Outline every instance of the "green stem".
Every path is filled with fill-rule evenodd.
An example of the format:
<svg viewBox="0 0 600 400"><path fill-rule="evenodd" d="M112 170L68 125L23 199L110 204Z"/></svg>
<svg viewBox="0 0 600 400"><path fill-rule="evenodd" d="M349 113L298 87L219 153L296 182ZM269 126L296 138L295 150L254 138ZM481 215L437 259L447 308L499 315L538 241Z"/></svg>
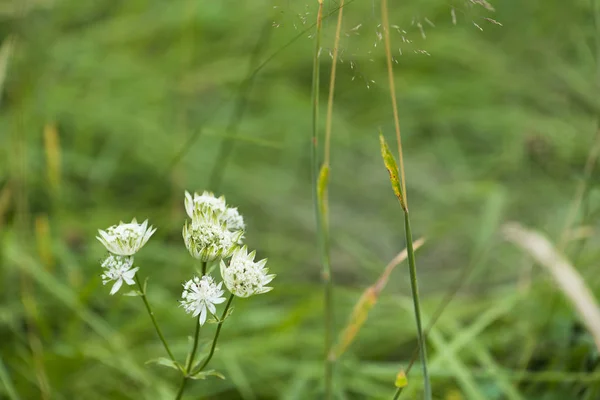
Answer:
<svg viewBox="0 0 600 400"><path fill-rule="evenodd" d="M200 367L193 371L191 375L194 375L202 371L209 363L213 356L221 329L223 323L231 304L235 295L231 294L227 302L219 323L218 324L209 354Z"/></svg>
<svg viewBox="0 0 600 400"><path fill-rule="evenodd" d="M415 259L413 245L412 235L408 210L405 210L405 227L407 247L408 260L411 284L411 288L416 321L419 350L423 373L425 397L426 400L431 400L432 397L430 381L427 365L427 360L426 349L422 326L418 287L418 283ZM396 396L400 396L398 392Z"/></svg>
<svg viewBox="0 0 600 400"><path fill-rule="evenodd" d="M199 334L200 330L200 324L197 318L194 318L195 325L196 325L194 338L193 345L188 361L185 371L189 372L191 369L196 353L198 345Z"/></svg>
<svg viewBox="0 0 600 400"><path fill-rule="evenodd" d="M326 220L322 214L322 209L318 191L319 171L318 140L319 118L319 109L320 67L319 58L321 50L321 36L323 12L323 1L319 0L316 24L315 41L315 48L313 60L312 83L312 140L311 147L312 175L313 193L318 240L322 260L322 272L324 287L324 294L325 310L324 314L325 332L325 350L324 365L325 399L331 399L332 394L333 360L328 357L332 346L333 330L332 284L328 250L328 242Z"/></svg>
<svg viewBox="0 0 600 400"><path fill-rule="evenodd" d="M199 336L200 330L200 324L198 319L194 317L195 327L195 331L193 343L191 351L188 356L187 363L183 372L184 373L176 399L179 400L183 395L187 382L189 379L189 374L193 365L194 360L198 345ZM207 261L202 261L201 271L203 276L206 274L207 266Z"/></svg>
<svg viewBox="0 0 600 400"><path fill-rule="evenodd" d="M141 297L145 305L147 311L151 319L155 329L163 345L171 360L181 369L169 347L159 327L149 303L146 296L145 289L142 285L137 274L134 277L134 278L141 294L140 298Z"/></svg>
<svg viewBox="0 0 600 400"><path fill-rule="evenodd" d="M195 326L196 324L194 338L192 349L188 357L188 360L184 372L184 374L176 399L180 399L183 395L187 382L189 378L189 373L192 367L195 356L197 350L200 328L199 320L196 318L194 318ZM203 266L207 265L204 261Z"/></svg>
<svg viewBox="0 0 600 400"><path fill-rule="evenodd" d="M184 375L179 389L177 394L175 400L179 400L182 398L185 388L186 384L188 380L188 377Z"/></svg>

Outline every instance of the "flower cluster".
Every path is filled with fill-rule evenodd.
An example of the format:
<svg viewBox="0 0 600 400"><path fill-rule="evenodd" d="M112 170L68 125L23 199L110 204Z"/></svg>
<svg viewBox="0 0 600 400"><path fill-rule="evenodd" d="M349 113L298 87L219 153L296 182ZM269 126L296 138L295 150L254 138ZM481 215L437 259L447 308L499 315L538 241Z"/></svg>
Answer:
<svg viewBox="0 0 600 400"><path fill-rule="evenodd" d="M140 225L134 217L131 223L126 223L120 222L119 225L112 226L104 230L99 230L99 236L96 237L105 247L110 253L101 265L104 271L101 277L104 285L112 281L115 282L110 292L111 295L115 294L120 288L124 282L128 285L132 285L135 283L134 278L138 268L133 268L134 257L132 256L141 249L153 234L157 230L148 224L147 219Z"/></svg>
<svg viewBox="0 0 600 400"><path fill-rule="evenodd" d="M120 222L119 225L112 226L105 230L99 230L99 235L97 238L106 248L112 254L123 256L131 256L141 249L156 230L152 226L148 227L148 222L146 219L142 224L138 224L135 218L129 223Z"/></svg>
<svg viewBox="0 0 600 400"><path fill-rule="evenodd" d="M274 278L275 274L268 274L268 270L265 266L267 261L266 258L254 263L255 251L253 251L248 255L247 246L235 250L228 266L223 260L220 264L220 271L226 286L229 291L236 296L244 298L253 295L269 292L273 288L267 286Z"/></svg>
<svg viewBox="0 0 600 400"><path fill-rule="evenodd" d="M237 208L227 206L226 201L224 196L216 198L213 193L205 191L200 196L197 192L192 196L189 192L185 191L185 208L188 216L193 220L201 216L205 213L214 214L219 222L225 225L226 229L232 232L243 231L245 228L244 220Z"/></svg>
<svg viewBox="0 0 600 400"><path fill-rule="evenodd" d="M139 267L133 268L133 256L120 256L110 254L101 265L105 270L101 277L104 286L111 281L115 282L110 292L111 295L117 292L125 281L126 284L131 285L135 284L133 279Z"/></svg>
<svg viewBox="0 0 600 400"><path fill-rule="evenodd" d="M185 192L185 210L190 219L185 222L182 233L185 245L191 255L205 264L215 261L220 262L220 271L223 281L218 283L209 275L196 276L184 283L181 304L185 311L198 319L200 326L206 322L208 314L216 314L216 305L225 302L223 283L233 296L244 298L270 291L272 287L266 286L274 279L275 275L269 274L266 265L267 260L254 261L255 251L249 253L246 246L241 247L245 227L244 220L237 208L228 206L224 196L216 197L211 193L206 191L201 194ZM156 230L145 221L140 224L134 218L131 223L122 223L99 231L97 238L106 248L110 254L102 263L103 272L101 276L103 284L114 283L109 294L114 295L124 284L134 285L136 272L140 269L134 266L134 256L146 243Z"/></svg>
<svg viewBox="0 0 600 400"><path fill-rule="evenodd" d="M185 192L185 206L188 216L192 219L184 224L182 235L186 246L192 257L206 262L229 257L243 238L244 220L236 208L227 207L224 196L217 198L212 193L204 192L201 196L196 193L192 196L189 192Z"/></svg>
<svg viewBox="0 0 600 400"><path fill-rule="evenodd" d="M220 271L225 285L232 295L239 297L244 297L269 292L272 288L267 286L276 275L269 275L265 265L267 259L255 262L255 251L249 254L246 246L239 248L242 242L244 225L244 221L237 209L228 206L224 196L216 197L212 193L204 191L202 195L196 193L192 196L189 192L185 192L185 210L191 221L186 221L183 230L183 236L187 249L193 257L206 263L211 261L220 260ZM186 312L191 313L195 316L200 315L200 324L205 323L207 310L214 315L215 311L214 305L222 302L221 282L217 285L212 277L206 275L201 278L196 277L184 284L183 300L181 302ZM231 257L229 263L225 261Z"/></svg>
<svg viewBox="0 0 600 400"><path fill-rule="evenodd" d="M207 316L207 309L213 316L216 312L215 304L219 304L225 302L225 297L221 297L225 291L221 290L222 283L216 284L213 278L205 274L202 278L194 277L183 285L184 289L182 295L183 300L179 302L187 313L191 313L193 317L199 316L199 322L201 326L205 323Z"/></svg>

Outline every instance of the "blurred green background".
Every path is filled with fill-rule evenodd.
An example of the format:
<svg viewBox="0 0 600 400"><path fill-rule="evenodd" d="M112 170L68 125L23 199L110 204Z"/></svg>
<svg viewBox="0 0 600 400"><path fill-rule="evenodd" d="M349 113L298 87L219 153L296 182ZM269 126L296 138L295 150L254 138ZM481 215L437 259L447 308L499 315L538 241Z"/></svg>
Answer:
<svg viewBox="0 0 600 400"><path fill-rule="evenodd" d="M212 190L240 209L247 223L246 241L277 275L272 293L236 302L234 315L226 322L212 366L228 378L193 382L185 398L240 399L319 399L322 392L323 306L310 177L311 81L316 1L94 0L1 0L0 11L0 399L171 399L180 380L176 372L144 361L164 355L139 298L108 294L99 277L104 248L95 238L96 230L130 218L147 219L159 230L136 258L158 319L178 358L184 359L195 322L177 306L182 284L197 268L182 242L183 190ZM431 321L441 303L447 305L428 337L435 399L599 399L598 351L573 310L544 271L497 233L504 222L514 220L539 230L558 242L577 186L586 181L583 200L566 253L594 292L600 293L598 274L600 193L598 173L584 176L584 166L596 135L600 99L598 95L598 35L593 1L495 1L495 13L472 1L427 0L390 3L391 36L414 236L428 238L417 256L425 322ZM377 134L380 128L392 144L394 137L378 2L354 0L345 7L334 107L330 190L331 252L335 285L335 325L341 332L356 300L404 245L402 214L381 159ZM407 267L400 264L356 339L336 365L336 399L391 399L396 372L406 367L416 345ZM325 113L337 1L326 1L321 57L322 117ZM412 369L403 398L420 398L420 367ZM212 324L201 333L206 344L215 328Z"/></svg>

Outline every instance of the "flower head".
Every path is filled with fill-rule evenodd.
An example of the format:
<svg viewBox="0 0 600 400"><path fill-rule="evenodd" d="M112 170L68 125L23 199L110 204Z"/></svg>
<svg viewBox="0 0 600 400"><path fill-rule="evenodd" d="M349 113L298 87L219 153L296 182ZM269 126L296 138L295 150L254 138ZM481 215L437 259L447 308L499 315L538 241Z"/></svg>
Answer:
<svg viewBox="0 0 600 400"><path fill-rule="evenodd" d="M226 299L222 296L224 292L221 288L223 282L216 284L213 278L205 274L202 278L195 277L184 284L184 289L182 295L183 300L179 302L187 313L193 314L193 317L200 315L199 320L200 326L205 323L207 315L207 310L215 316L216 310L215 304L223 303Z"/></svg>
<svg viewBox="0 0 600 400"><path fill-rule="evenodd" d="M101 277L104 286L111 281L115 282L110 292L111 296L119 290L123 283L124 280L127 285L132 285L135 283L133 279L138 268L132 268L134 259L132 256L121 256L110 254L101 265L105 270Z"/></svg>
<svg viewBox="0 0 600 400"><path fill-rule="evenodd" d="M216 197L212 192L204 191L200 196L197 192L192 196L187 190L185 193L185 201L184 201L186 212L191 219L197 218L206 213L214 213L219 221L225 224L226 228L233 232L246 229L243 218L237 209L238 208L228 207L224 196Z"/></svg>
<svg viewBox="0 0 600 400"><path fill-rule="evenodd" d="M112 254L123 256L131 256L141 249L151 236L157 230L151 226L148 226L148 220L145 220L142 224L138 224L135 218L129 223L120 222L119 225L112 226L104 230L99 230L99 235L97 238L106 248Z"/></svg>
<svg viewBox="0 0 600 400"><path fill-rule="evenodd" d="M228 290L237 297L248 297L252 295L265 293L273 289L270 287L265 286L270 283L274 278L274 274L268 274L268 269L265 267L267 260L265 259L254 263L255 251L248 254L246 246L235 250L228 266L221 260L220 267L221 273L225 284Z"/></svg>
<svg viewBox="0 0 600 400"><path fill-rule="evenodd" d="M186 221L182 232L185 244L192 257L205 261L212 261L218 258L226 258L230 256L243 236L243 231L240 230L232 232L227 229L224 223L220 222L218 216L212 212L205 212L196 215L191 222Z"/></svg>
<svg viewBox="0 0 600 400"><path fill-rule="evenodd" d="M216 198L212 192L204 191L200 196L197 192L192 196L189 192L185 191L185 206L188 216L193 219L197 215L207 211L212 211L218 214L224 213L227 207L224 195L223 196Z"/></svg>

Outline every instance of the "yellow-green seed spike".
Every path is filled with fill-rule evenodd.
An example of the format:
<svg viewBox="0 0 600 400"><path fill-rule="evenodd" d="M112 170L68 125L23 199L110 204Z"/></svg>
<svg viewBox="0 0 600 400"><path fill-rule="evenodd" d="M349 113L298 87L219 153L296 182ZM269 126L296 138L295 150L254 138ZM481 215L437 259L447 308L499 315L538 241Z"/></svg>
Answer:
<svg viewBox="0 0 600 400"><path fill-rule="evenodd" d="M408 385L408 382L407 377L404 371L405 370L402 370L398 372L397 377L396 375L395 386L398 388L402 388Z"/></svg>
<svg viewBox="0 0 600 400"><path fill-rule="evenodd" d="M392 188L402 207L405 212L407 209L402 191L401 185L399 179L399 174L397 165L395 159L390 151L388 146L383 135L380 132L380 144L382 156L385 166L388 171Z"/></svg>
<svg viewBox="0 0 600 400"><path fill-rule="evenodd" d="M323 164L320 170L317 185L317 194L321 210L322 218L323 216L323 221L327 222L327 191L329 175L329 167L327 164Z"/></svg>

